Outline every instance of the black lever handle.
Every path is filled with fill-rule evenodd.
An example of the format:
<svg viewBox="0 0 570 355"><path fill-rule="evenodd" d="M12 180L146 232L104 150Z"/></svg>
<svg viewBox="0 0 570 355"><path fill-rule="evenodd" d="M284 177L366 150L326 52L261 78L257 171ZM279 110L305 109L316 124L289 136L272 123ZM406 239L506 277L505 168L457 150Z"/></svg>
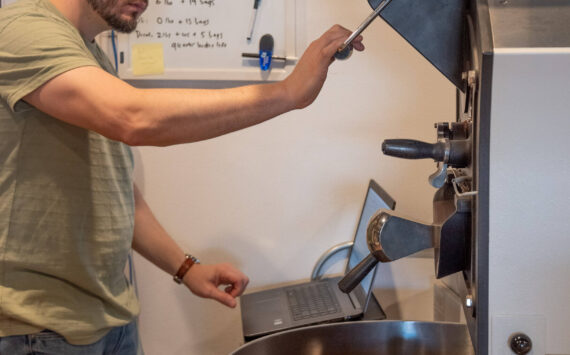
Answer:
<svg viewBox="0 0 570 355"><path fill-rule="evenodd" d="M378 261L373 254L370 254L362 260L358 265L351 270L339 281L338 285L340 290L345 293L350 293L361 281L376 265Z"/></svg>
<svg viewBox="0 0 570 355"><path fill-rule="evenodd" d="M445 162L454 167L465 167L469 164L470 158L470 144L469 140L452 140L447 142L439 142L432 144L410 139L388 139L383 142L382 147L382 152L386 155L408 159L421 159L430 158L439 162Z"/></svg>
<svg viewBox="0 0 570 355"><path fill-rule="evenodd" d="M445 144L442 142L431 144L415 140L407 139L388 139L383 142L382 147L382 152L386 155L409 159L418 159L431 158L437 161L443 161L445 156Z"/></svg>

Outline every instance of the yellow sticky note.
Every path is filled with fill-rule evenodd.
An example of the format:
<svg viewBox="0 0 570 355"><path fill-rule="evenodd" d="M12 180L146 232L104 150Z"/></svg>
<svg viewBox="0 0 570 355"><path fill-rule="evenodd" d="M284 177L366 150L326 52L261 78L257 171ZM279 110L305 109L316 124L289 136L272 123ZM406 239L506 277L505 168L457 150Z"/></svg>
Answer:
<svg viewBox="0 0 570 355"><path fill-rule="evenodd" d="M146 43L144 44L136 44L132 46L131 52L133 75L155 75L164 73L164 60L163 43Z"/></svg>

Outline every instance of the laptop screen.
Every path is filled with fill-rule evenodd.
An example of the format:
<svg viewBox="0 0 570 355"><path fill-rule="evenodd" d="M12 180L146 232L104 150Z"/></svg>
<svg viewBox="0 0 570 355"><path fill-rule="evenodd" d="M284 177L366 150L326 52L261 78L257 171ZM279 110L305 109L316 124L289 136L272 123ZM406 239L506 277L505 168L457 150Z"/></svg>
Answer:
<svg viewBox="0 0 570 355"><path fill-rule="evenodd" d="M367 244L367 225L370 219L377 210L382 209L394 209L395 202L374 180L370 180L369 185L361 214L357 227L353 245L350 254L347 265L346 273L353 268L370 253ZM375 269L360 282L362 294L358 298L367 297L363 300L366 305L368 301L368 296L371 289L375 273ZM358 286L355 290L359 290Z"/></svg>

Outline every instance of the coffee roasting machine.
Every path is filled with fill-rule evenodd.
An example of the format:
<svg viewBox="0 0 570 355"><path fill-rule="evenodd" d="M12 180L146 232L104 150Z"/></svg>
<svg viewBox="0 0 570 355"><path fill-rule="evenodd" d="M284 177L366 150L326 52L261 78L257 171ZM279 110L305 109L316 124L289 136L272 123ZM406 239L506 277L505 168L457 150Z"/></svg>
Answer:
<svg viewBox="0 0 570 355"><path fill-rule="evenodd" d="M433 202L433 223L427 224L408 219L391 210L379 210L368 224L368 243L371 254L338 285L348 292L378 262L389 262L428 248L434 248L436 277L447 281L462 300L464 313L475 353L479 355L534 354L570 354L570 148L570 0L392 0L379 15L457 87L457 113L455 122L435 122L434 143L421 142L409 139L386 139L382 146L383 154L408 159L430 158L437 162L436 171L426 179L436 190ZM374 9L380 5L381 0L367 0Z"/></svg>

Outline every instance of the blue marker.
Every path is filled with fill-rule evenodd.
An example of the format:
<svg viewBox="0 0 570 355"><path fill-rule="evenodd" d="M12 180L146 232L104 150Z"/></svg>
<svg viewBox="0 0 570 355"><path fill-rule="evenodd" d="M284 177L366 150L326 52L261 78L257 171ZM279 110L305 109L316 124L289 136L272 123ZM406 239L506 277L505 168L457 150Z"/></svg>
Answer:
<svg viewBox="0 0 570 355"><path fill-rule="evenodd" d="M273 37L269 34L265 34L260 40L259 47L259 51L260 67L262 71L266 71L270 69L271 65L271 61L273 53L274 42Z"/></svg>

